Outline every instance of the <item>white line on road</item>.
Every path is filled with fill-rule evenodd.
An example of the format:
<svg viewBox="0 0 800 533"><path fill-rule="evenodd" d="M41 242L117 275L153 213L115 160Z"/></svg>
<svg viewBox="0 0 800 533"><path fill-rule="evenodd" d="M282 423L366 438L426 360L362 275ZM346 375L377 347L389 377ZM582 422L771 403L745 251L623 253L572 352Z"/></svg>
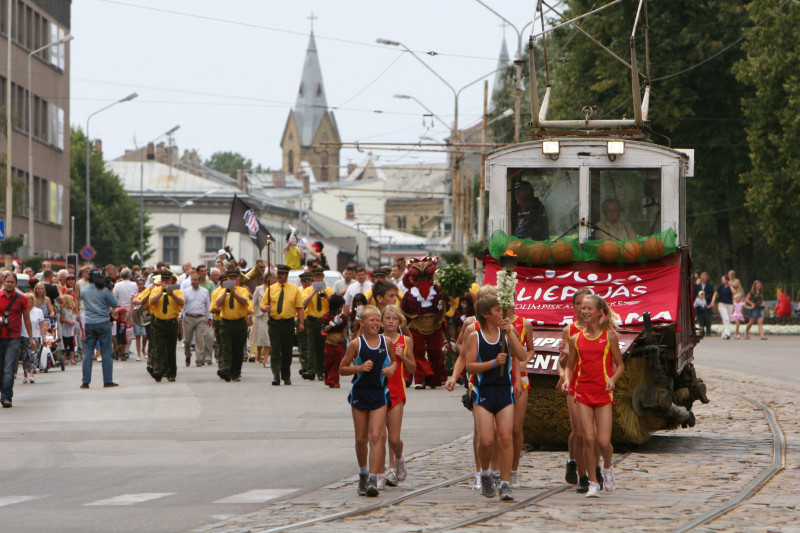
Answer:
<svg viewBox="0 0 800 533"><path fill-rule="evenodd" d="M107 499L84 504L84 506L127 506L136 504L161 498L175 494L176 493L140 493L136 494L126 494Z"/></svg>
<svg viewBox="0 0 800 533"><path fill-rule="evenodd" d="M215 501L216 504L234 504L257 503L263 503L270 500L275 499L299 490L300 489L264 489L260 490L252 490L223 499Z"/></svg>
<svg viewBox="0 0 800 533"><path fill-rule="evenodd" d="M12 496L0 497L0 507L1 507L38 499L45 497L46 496L30 495L25 495L23 496Z"/></svg>

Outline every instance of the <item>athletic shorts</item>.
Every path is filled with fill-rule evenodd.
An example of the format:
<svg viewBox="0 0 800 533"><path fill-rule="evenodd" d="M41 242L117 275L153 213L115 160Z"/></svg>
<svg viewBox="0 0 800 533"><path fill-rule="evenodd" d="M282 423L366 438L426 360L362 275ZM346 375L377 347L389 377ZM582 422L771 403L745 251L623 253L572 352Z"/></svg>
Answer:
<svg viewBox="0 0 800 533"><path fill-rule="evenodd" d="M486 386L480 387L473 385L471 396L474 406L479 406L489 411L495 415L508 406L514 404L513 391L513 387L509 386Z"/></svg>
<svg viewBox="0 0 800 533"><path fill-rule="evenodd" d="M406 397L405 390L395 392L390 387L390 404L389 409L401 404L405 404L407 399Z"/></svg>
<svg viewBox="0 0 800 533"><path fill-rule="evenodd" d="M606 391L596 392L584 392L576 391L574 395L575 401L592 408L597 408L609 404L614 405L613 392Z"/></svg>
<svg viewBox="0 0 800 533"><path fill-rule="evenodd" d="M392 404L388 388L367 387L352 388L348 396L348 403L353 407L360 410L373 410L378 409L384 406L391 406Z"/></svg>

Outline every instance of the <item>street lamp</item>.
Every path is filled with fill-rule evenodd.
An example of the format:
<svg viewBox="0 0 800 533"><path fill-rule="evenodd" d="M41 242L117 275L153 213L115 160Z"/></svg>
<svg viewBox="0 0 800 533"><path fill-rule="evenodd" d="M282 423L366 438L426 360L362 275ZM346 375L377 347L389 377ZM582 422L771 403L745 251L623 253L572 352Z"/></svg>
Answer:
<svg viewBox="0 0 800 533"><path fill-rule="evenodd" d="M33 126L32 117L32 91L31 57L36 54L49 47L57 46L72 40L74 36L69 34L51 43L45 45L29 53L27 58L28 76L28 161L29 187L28 212L28 233L29 255L33 256L35 252L34 243L35 243L34 234L34 175L32 145Z"/></svg>
<svg viewBox="0 0 800 533"><path fill-rule="evenodd" d="M500 70L504 70L507 66L497 68L475 80L469 83L457 90L402 42L379 38L375 41L382 45L400 47L410 54L449 88L453 94L454 100L454 116L451 133L452 144L458 144L459 140L458 119L459 97L462 92L469 87ZM454 153L452 166L453 170L451 187L454 198L457 197L458 192L455 186L458 181L458 177L460 170L460 158L458 153ZM456 216L453 216L452 223L453 241L457 250L461 250L466 248L466 243L462 243L462 237L457 230L458 226ZM454 207L458 207L457 202L454 202ZM405 95L400 95L400 99Z"/></svg>
<svg viewBox="0 0 800 533"><path fill-rule="evenodd" d="M156 137L151 141L147 142L143 148L142 152L140 172L140 248L139 252L140 256L140 261L144 264L144 199L143 194L144 190L143 186L144 162L148 146L151 142L155 143L159 138L166 136L170 136L180 128L180 125L177 125L166 132Z"/></svg>
<svg viewBox="0 0 800 533"><path fill-rule="evenodd" d="M192 197L184 202L180 202L171 197L166 195L151 188L147 188L146 190L174 203L178 206L179 222L178 226L179 240L179 259L183 260L182 251L183 239L182 234L183 230L182 225L182 211L184 207L191 206L194 204L193 200L200 199L210 195L218 191L218 189L212 189L199 196Z"/></svg>
<svg viewBox="0 0 800 533"><path fill-rule="evenodd" d="M117 104L126 102L135 99L139 95L135 92L134 92L124 98L114 102L89 115L87 119L86 134L86 247L91 245L90 237L91 233L90 206L90 147L91 149L89 131L90 119L95 115Z"/></svg>

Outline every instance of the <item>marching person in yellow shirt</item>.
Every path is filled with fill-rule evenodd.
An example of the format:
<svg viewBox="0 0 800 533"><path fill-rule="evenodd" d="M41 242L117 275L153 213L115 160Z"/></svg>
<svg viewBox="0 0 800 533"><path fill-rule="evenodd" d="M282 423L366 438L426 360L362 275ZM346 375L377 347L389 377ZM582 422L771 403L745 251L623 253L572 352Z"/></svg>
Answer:
<svg viewBox="0 0 800 533"><path fill-rule="evenodd" d="M240 285L240 269L231 263L227 268L225 276L226 280L221 285L222 291L216 290L211 305L219 309L221 321L218 340L221 348L221 355L217 375L226 382L232 381L240 381L244 351L247 339L247 320L250 303L250 294L248 288Z"/></svg>
<svg viewBox="0 0 800 533"><path fill-rule="evenodd" d="M323 381L324 339L322 333L323 324L322 317L329 312L329 297L333 295L333 290L325 285L324 277L326 271L321 267L315 267L312 271L312 284L310 293L304 296L303 304L305 309L308 362L309 370L301 377L312 380L316 376L319 381Z"/></svg>
<svg viewBox="0 0 800 533"><path fill-rule="evenodd" d="M290 375L294 334L295 317L298 319L298 335L302 335L305 327L304 311L300 294L300 288L288 282L289 267L285 265L277 265L277 282L269 287L261 302L261 310L270 314L269 327L270 342L272 347L270 361L274 378L272 385L279 386L282 378L285 385L291 385Z"/></svg>
<svg viewBox="0 0 800 533"><path fill-rule="evenodd" d="M151 328L152 335L148 371L155 381L160 382L164 374L171 383L175 381L177 372L176 355L176 349L178 333L178 317L185 302L182 293L176 283L178 278L173 273L166 269L161 272L161 286L153 286L150 292L149 300L153 317Z"/></svg>

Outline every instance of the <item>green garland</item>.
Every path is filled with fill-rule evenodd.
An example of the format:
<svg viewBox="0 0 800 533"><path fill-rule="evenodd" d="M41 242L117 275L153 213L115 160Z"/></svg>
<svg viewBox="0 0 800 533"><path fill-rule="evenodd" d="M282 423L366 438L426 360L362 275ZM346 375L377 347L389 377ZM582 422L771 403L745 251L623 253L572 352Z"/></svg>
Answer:
<svg viewBox="0 0 800 533"><path fill-rule="evenodd" d="M472 274L467 270L459 266L451 264L441 269L437 270L435 277L436 281L446 295L452 298L458 298L462 296L471 288L473 281Z"/></svg>

